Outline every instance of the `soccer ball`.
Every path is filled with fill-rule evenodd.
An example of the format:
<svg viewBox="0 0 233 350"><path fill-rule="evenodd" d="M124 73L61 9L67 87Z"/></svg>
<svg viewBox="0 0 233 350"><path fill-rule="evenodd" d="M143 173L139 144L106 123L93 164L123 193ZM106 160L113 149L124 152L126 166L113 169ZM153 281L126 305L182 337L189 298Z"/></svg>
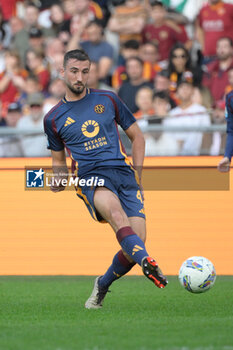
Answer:
<svg viewBox="0 0 233 350"><path fill-rule="evenodd" d="M207 258L200 256L193 256L184 261L179 271L179 280L182 286L188 291L194 293L201 293L206 291L210 289L214 285L216 278L216 274L215 269L212 263Z"/></svg>

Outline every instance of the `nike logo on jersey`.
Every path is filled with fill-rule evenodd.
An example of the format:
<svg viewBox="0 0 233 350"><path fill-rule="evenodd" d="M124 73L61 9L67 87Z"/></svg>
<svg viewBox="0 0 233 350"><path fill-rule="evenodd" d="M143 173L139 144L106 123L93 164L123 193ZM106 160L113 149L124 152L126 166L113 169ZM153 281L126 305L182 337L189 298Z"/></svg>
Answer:
<svg viewBox="0 0 233 350"><path fill-rule="evenodd" d="M73 123L75 123L75 119L74 121L71 117L68 117L66 120L65 124L64 125L65 127Z"/></svg>

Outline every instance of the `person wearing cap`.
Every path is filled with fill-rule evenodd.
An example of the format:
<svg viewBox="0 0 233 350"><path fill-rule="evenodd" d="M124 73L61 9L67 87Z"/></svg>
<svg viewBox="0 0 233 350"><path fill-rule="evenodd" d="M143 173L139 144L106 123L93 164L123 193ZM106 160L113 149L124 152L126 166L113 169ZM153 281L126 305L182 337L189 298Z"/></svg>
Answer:
<svg viewBox="0 0 233 350"><path fill-rule="evenodd" d="M18 157L23 156L23 152L21 144L20 137L18 136L2 136L0 139L0 157ZM3 119L4 123L1 123L1 126L15 128L22 115L22 111L21 106L18 102L13 102L8 105L8 108L7 113L5 118Z"/></svg>
<svg viewBox="0 0 233 350"><path fill-rule="evenodd" d="M44 97L42 93L38 92L34 93L28 95L27 102L29 109L29 115L21 117L16 127L20 130L28 130L34 132L38 132L38 135L26 135L22 138L21 143L23 149L23 153L25 157L31 157L46 156L49 154L46 148L46 140L43 133L43 107Z"/></svg>
<svg viewBox="0 0 233 350"><path fill-rule="evenodd" d="M37 44L45 39L43 38L50 36L54 37L54 33L50 28L46 28L40 25L39 20L40 9L32 2L28 2L30 3L25 3L25 14L23 19L24 23L23 28L14 35L12 44L12 48L18 51L23 62L24 58L25 60L25 55L27 51L31 46L31 44L33 48L36 45L41 47L41 43ZM39 32L34 29L35 28L40 30Z"/></svg>
<svg viewBox="0 0 233 350"><path fill-rule="evenodd" d="M201 105L194 103L192 99L194 90L193 84L191 80L183 78L178 84L177 93L178 98L180 101L180 105L170 111L169 117L164 120L163 123L165 126L174 127L187 127L192 128L190 127L208 126L211 124L210 117L205 107ZM171 137L175 139L178 145L179 149L179 155L185 155L183 156L192 155L200 155L201 151L202 141L203 137L203 133L198 131L192 132L184 132L171 132Z"/></svg>

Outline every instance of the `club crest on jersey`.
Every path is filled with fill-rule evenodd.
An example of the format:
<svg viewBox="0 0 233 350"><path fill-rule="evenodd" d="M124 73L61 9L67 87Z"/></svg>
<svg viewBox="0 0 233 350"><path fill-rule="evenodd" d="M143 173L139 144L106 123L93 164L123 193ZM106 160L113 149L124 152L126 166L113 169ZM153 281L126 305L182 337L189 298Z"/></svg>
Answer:
<svg viewBox="0 0 233 350"><path fill-rule="evenodd" d="M82 124L81 130L84 136L88 137L89 138L95 137L99 132L100 128L98 123L94 120L89 120Z"/></svg>
<svg viewBox="0 0 233 350"><path fill-rule="evenodd" d="M105 110L105 109L104 105L100 104L99 104L95 106L94 109L96 113L100 114L104 112Z"/></svg>

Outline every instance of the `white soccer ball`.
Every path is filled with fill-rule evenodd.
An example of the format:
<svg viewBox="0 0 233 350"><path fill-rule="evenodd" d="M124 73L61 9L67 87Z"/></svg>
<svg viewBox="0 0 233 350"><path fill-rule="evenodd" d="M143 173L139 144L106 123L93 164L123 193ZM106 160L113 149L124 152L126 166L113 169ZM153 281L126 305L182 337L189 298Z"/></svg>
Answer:
<svg viewBox="0 0 233 350"><path fill-rule="evenodd" d="M200 256L193 256L184 261L179 271L179 280L182 286L188 291L194 293L201 293L206 291L210 289L214 285L216 278L216 272L214 267L210 260L204 257Z"/></svg>

